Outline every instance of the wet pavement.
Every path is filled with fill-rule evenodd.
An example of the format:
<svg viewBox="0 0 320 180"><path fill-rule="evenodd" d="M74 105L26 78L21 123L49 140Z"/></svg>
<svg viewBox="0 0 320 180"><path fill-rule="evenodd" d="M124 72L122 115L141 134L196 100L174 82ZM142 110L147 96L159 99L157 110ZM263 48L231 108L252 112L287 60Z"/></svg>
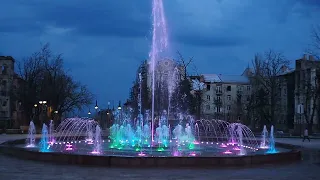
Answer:
<svg viewBox="0 0 320 180"><path fill-rule="evenodd" d="M75 180L126 180L126 179L133 180L188 180L223 180L249 180L253 179L260 180L269 180L267 179L283 180L287 179L292 180L304 180L319 179L320 161L320 148L318 144L320 140L315 140L311 142L300 143L300 139L291 140L282 139L277 139L276 141L289 143L303 146L303 161L296 163L284 165L270 165L248 168L205 169L164 169L154 168L152 169L108 168L61 165L17 159L15 158L4 156L0 154L0 180L17 180L21 179L26 180L54 180L52 179L66 180L70 179ZM0 135L0 143L7 140L18 139L24 138L26 136L18 135Z"/></svg>

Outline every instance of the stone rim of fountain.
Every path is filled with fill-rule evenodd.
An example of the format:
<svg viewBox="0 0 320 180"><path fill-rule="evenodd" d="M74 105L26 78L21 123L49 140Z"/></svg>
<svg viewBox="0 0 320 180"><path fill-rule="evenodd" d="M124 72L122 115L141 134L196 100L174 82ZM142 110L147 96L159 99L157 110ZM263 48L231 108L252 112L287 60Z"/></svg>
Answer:
<svg viewBox="0 0 320 180"><path fill-rule="evenodd" d="M291 151L274 154L265 154L263 155L259 154L239 156L218 156L206 157L202 156L190 157L144 157L106 156L83 155L75 154L68 154L56 152L45 152L45 153L34 151L20 147L14 146L25 143L25 139L18 139L16 140L6 141L0 145L0 153L4 155L13 156L22 159L30 160L51 162L59 164L88 165L94 166L117 167L128 167L132 168L147 167L162 167L164 168L169 167L173 168L190 167L194 168L217 167L249 167L267 164L279 164L296 162L301 160L301 152L298 146L280 143L276 145L287 149L291 149Z"/></svg>

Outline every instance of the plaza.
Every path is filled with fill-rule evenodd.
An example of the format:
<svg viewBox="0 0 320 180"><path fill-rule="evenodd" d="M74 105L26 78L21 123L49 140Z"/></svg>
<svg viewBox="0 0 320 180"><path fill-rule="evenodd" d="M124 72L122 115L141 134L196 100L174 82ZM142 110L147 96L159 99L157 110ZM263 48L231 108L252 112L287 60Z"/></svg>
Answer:
<svg viewBox="0 0 320 180"><path fill-rule="evenodd" d="M164 179L173 180L199 180L219 179L242 180L248 180L255 179L259 180L274 179L278 180L285 179L298 180L305 179L318 179L319 174L318 171L320 167L320 139L312 139L311 142L306 142L302 143L301 139L295 138L277 138L276 142L286 143L300 146L303 153L303 161L290 164L276 165L264 165L255 167L243 168L227 168L197 169L179 169L149 168L145 169L129 168L115 168L93 167L81 166L61 165L17 159L18 158L8 157L0 154L0 171L1 179L11 180L12 179L41 179L46 180L61 179L78 179L93 180L108 179L112 180L125 179L139 180L144 179L160 180ZM0 142L17 139L25 138L25 135L0 135Z"/></svg>

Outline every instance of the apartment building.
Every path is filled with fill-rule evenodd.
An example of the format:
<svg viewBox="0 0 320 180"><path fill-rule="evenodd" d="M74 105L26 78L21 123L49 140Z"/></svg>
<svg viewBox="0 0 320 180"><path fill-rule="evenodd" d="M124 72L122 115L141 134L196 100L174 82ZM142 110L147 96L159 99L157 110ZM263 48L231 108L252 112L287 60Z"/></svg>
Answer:
<svg viewBox="0 0 320 180"><path fill-rule="evenodd" d="M0 56L0 65L1 69L0 76L0 83L1 81L0 88L0 121L7 124L10 123L11 117L11 96L12 88L14 73L14 66L15 60L10 56Z"/></svg>
<svg viewBox="0 0 320 180"><path fill-rule="evenodd" d="M295 70L294 74L295 82L294 94L295 92L294 100L295 110L294 117L295 131L302 131L306 126L307 121L309 122L313 119L313 129L319 128L319 120L320 110L319 105L320 105L319 101L320 97L319 93L320 77L320 61L315 59L313 56L309 55L310 56L305 55L300 59L296 60L295 65Z"/></svg>
<svg viewBox="0 0 320 180"><path fill-rule="evenodd" d="M13 128L17 128L21 125L25 125L27 123L23 121L27 118L25 118L21 104L21 103L18 99L17 94L17 90L19 86L23 81L14 71L14 67L15 61L13 57L9 56L0 56L0 65L1 69L0 76L0 120L0 126L4 126Z"/></svg>
<svg viewBox="0 0 320 180"><path fill-rule="evenodd" d="M239 122L243 121L246 117L246 104L250 97L251 91L251 87L249 79L246 75L232 75L210 74L203 74L202 77L203 82L205 85L202 96L203 102L202 113L204 117L202 118L211 119L219 119L226 120L232 122Z"/></svg>

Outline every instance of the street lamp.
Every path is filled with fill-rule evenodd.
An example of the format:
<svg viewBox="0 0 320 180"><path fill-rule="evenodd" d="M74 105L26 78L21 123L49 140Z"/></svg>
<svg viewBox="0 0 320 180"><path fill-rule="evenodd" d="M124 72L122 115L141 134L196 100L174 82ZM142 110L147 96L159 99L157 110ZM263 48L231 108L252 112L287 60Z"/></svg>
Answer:
<svg viewBox="0 0 320 180"><path fill-rule="evenodd" d="M43 113L45 109L44 106L46 105L47 101L43 100L40 100L39 103L41 107L39 116L42 116L41 121L42 124L44 120L44 114ZM37 105L34 106L37 107Z"/></svg>
<svg viewBox="0 0 320 180"><path fill-rule="evenodd" d="M121 107L121 101L119 101L119 104L117 109L119 110L123 109Z"/></svg>
<svg viewBox="0 0 320 180"><path fill-rule="evenodd" d="M91 113L90 108L88 114L90 117Z"/></svg>
<svg viewBox="0 0 320 180"><path fill-rule="evenodd" d="M97 99L96 101L95 110L99 109L98 108Z"/></svg>
<svg viewBox="0 0 320 180"><path fill-rule="evenodd" d="M35 109L38 105L36 104L34 104Z"/></svg>

